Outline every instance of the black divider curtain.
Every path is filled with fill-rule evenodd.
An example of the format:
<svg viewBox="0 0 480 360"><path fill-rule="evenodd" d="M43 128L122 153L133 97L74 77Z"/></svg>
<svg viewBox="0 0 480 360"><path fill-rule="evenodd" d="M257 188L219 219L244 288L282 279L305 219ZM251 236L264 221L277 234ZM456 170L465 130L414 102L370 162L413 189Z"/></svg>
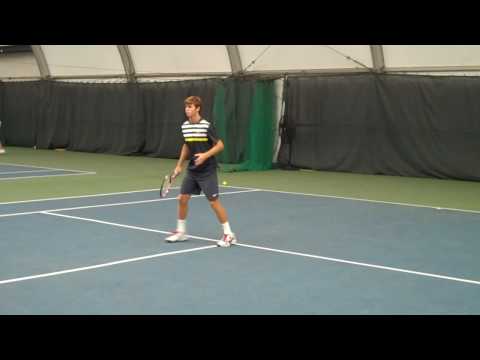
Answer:
<svg viewBox="0 0 480 360"><path fill-rule="evenodd" d="M294 166L324 170L379 174L480 180L480 77L446 77L362 74L356 75L287 78L287 87L285 127L290 130L289 142L282 141L279 157L280 164L291 162ZM225 142L230 145L225 151L230 164L245 160L251 104L256 81L208 79L170 82L122 84L90 84L47 81L23 82L3 82L0 87L1 94L0 111L4 144L8 145L44 148L64 147L71 150L120 154L145 154L149 156L173 158L178 157L182 139L179 126L185 119L183 101L188 95L200 95L204 101L202 116L225 130Z"/></svg>
<svg viewBox="0 0 480 360"><path fill-rule="evenodd" d="M189 81L128 84L118 83L113 84L97 83L74 83L47 81L2 83L4 106L0 107L6 143L10 145L32 147L36 145L39 149L64 148L74 151L97 152L126 155L133 154L141 154L174 158L179 156L182 138L180 127L185 118L183 101L189 95L199 95L204 102L202 112L204 118L211 121L215 90L218 80L195 80Z"/></svg>
<svg viewBox="0 0 480 360"><path fill-rule="evenodd" d="M36 138L37 146L42 149L53 148L66 148L69 146L70 132L70 127L74 113L74 94L75 88L68 84L58 83L43 82L38 85L40 89L40 95L42 106L39 110L37 119L38 127L42 131L37 131Z"/></svg>
<svg viewBox="0 0 480 360"><path fill-rule="evenodd" d="M358 75L288 78L287 83L286 113L285 124L293 135L290 144L283 142L278 161L283 164L290 162L293 166L325 170L378 174L480 180L480 77L438 77L428 76L363 74ZM289 146L291 146L291 158L289 159Z"/></svg>
<svg viewBox="0 0 480 360"><path fill-rule="evenodd" d="M125 155L139 152L143 148L145 128L143 112L139 96L138 87L130 84L92 84L86 85L82 84L75 87L74 97L68 96L67 103L73 98L76 102L69 107L73 111L69 126L69 150L120 154Z"/></svg>
<svg viewBox="0 0 480 360"><path fill-rule="evenodd" d="M3 104L1 116L2 124L2 130L5 144L9 144L18 146L31 147L35 146L36 140L38 111L40 108L40 82L3 82Z"/></svg>

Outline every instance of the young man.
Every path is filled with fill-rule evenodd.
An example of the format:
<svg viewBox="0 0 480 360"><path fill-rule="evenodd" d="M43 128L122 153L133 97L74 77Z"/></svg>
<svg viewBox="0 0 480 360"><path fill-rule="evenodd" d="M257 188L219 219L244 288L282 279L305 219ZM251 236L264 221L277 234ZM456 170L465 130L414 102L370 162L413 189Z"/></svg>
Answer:
<svg viewBox="0 0 480 360"><path fill-rule="evenodd" d="M223 228L223 236L216 244L221 247L228 247L237 242L235 235L231 230L228 220L226 211L220 202L218 184L216 155L224 149L223 141L218 139L213 125L201 117L200 112L202 104L201 99L197 96L190 96L184 102L186 115L188 120L183 123L182 130L184 141L181 151L180 157L174 170L174 178L181 173L184 161L189 160L188 169L181 186L180 194L178 198L178 210L177 229L173 234L166 238L166 242L186 241L186 221L188 209L188 203L192 194L199 194L203 191Z"/></svg>

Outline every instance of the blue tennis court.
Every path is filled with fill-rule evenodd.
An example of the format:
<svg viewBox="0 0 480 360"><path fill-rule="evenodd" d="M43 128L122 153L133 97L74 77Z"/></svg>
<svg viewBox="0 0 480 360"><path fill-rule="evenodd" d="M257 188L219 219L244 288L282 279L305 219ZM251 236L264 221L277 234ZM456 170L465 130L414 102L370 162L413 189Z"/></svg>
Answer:
<svg viewBox="0 0 480 360"><path fill-rule="evenodd" d="M237 187L222 187L222 202L226 207L239 243L231 248L218 248L215 243L221 236L218 223L203 194L191 200L188 224L189 241L169 245L163 239L175 227L178 189L173 189L165 200L158 197L158 189L91 196L4 203L0 203L0 225L2 229L0 246L0 314L480 314L480 267L476 255L480 249L477 235L480 231L479 212L357 199Z"/></svg>

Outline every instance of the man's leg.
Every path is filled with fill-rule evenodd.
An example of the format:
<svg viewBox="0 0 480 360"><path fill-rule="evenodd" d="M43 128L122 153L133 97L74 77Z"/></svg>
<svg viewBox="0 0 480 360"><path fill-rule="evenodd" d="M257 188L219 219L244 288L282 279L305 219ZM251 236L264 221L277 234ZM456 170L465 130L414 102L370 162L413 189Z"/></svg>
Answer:
<svg viewBox="0 0 480 360"><path fill-rule="evenodd" d="M214 199L209 198L209 202L223 228L223 235L221 239L217 243L218 246L223 247L228 247L236 243L237 241L235 234L232 231L229 224L228 219L227 213L220 201L218 197Z"/></svg>
<svg viewBox="0 0 480 360"><path fill-rule="evenodd" d="M227 213L225 209L218 198L216 198L212 200L208 200L219 221L222 224L227 223L228 219Z"/></svg>
<svg viewBox="0 0 480 360"><path fill-rule="evenodd" d="M186 220L188 212L188 202L191 196L192 195L186 194L180 194L178 197L178 211L177 224L176 231L165 239L168 242L174 242L187 240L186 231Z"/></svg>
<svg viewBox="0 0 480 360"><path fill-rule="evenodd" d="M187 239L186 232L186 220L188 212L188 203L191 197L191 194L195 194L200 193L200 188L196 181L187 173L182 183L180 194L178 198L177 227L175 232L171 235L164 239L168 242L183 241Z"/></svg>
<svg viewBox="0 0 480 360"><path fill-rule="evenodd" d="M188 194L180 194L178 198L178 219L181 220L186 220L188 212L188 203L192 195Z"/></svg>
<svg viewBox="0 0 480 360"><path fill-rule="evenodd" d="M223 229L223 234L222 239L217 242L217 246L227 247L231 245L236 243L236 238L229 225L227 213L225 209L221 203L219 197L218 178L216 172L214 172L204 178L200 181L200 185L205 195L208 199L210 204L218 219Z"/></svg>

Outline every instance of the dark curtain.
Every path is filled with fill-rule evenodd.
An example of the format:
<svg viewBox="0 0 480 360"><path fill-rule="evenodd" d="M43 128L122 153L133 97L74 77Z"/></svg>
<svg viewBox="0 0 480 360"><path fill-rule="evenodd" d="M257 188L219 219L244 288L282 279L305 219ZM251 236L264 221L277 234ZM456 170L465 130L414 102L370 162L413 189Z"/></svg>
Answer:
<svg viewBox="0 0 480 360"><path fill-rule="evenodd" d="M283 142L279 156L280 165L290 163L295 166L313 169L378 174L480 180L480 140L480 106L478 101L480 93L480 77L440 77L426 76L361 74L363 75L288 78L287 86L285 129L289 130L290 138Z"/></svg>
<svg viewBox="0 0 480 360"><path fill-rule="evenodd" d="M7 82L3 83L3 103L2 130L5 144L10 145L28 147L36 146L37 121L41 105L40 100L41 86L41 82L37 81L30 82Z"/></svg>

